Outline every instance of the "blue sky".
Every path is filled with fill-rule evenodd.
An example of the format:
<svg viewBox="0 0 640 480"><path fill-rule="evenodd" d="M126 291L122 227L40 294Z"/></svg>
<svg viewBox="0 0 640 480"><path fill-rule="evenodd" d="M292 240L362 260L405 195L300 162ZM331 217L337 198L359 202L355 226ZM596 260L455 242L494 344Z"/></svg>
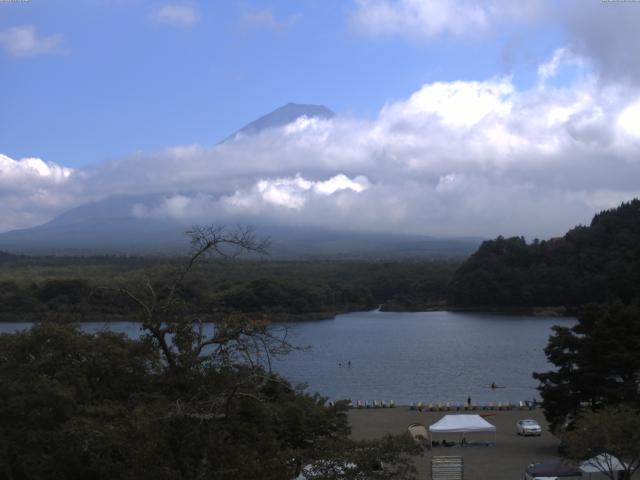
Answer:
<svg viewBox="0 0 640 480"><path fill-rule="evenodd" d="M230 1L165 0L0 1L0 231L37 225L75 206L117 195L155 194L156 204L131 203L131 215L206 221L253 217L276 222L435 235L523 235L542 238L561 234L578 223L587 223L594 213L640 194L640 62L632 46L640 42L640 3L591 0L368 0ZM218 142L249 122L288 102L323 104L339 114L332 120L301 118L286 126L217 146Z"/></svg>
<svg viewBox="0 0 640 480"><path fill-rule="evenodd" d="M558 46L562 34L555 26L511 28L507 25L471 39L447 34L427 42L397 37L376 38L357 31L352 24L353 4L342 0L190 2L174 4L193 10L195 19L187 24L154 21L152 14L170 3L129 0L101 0L80 2L31 0L23 3L0 3L0 30L17 26L33 26L40 37L61 36L60 46L50 54L22 56L0 55L1 83L0 144L4 153L15 158L34 156L73 167L96 163L138 151L153 151L177 144L212 144L252 120L289 101L323 104L341 114L374 117L386 102L405 98L425 83L436 81L486 79L496 75L513 74L516 85L527 85L537 65Z"/></svg>

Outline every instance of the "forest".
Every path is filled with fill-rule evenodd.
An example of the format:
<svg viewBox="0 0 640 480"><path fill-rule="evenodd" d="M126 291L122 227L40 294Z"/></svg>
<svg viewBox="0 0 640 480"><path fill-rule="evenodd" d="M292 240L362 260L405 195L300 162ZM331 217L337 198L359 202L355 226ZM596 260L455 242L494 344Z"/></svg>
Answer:
<svg viewBox="0 0 640 480"><path fill-rule="evenodd" d="M577 226L560 238L528 242L523 237L499 238L484 242L476 252L459 267L448 287L448 304L455 307L538 307L553 306L576 307L593 302L601 303L616 300L628 303L640 297L640 200L636 199L613 209L604 211L595 215L589 226Z"/></svg>
<svg viewBox="0 0 640 480"><path fill-rule="evenodd" d="M181 287L181 294L199 313L212 319L234 312L263 315L272 320L288 320L329 318L338 313L378 308L393 310L420 310L443 308L447 293L447 285L460 262L455 260L371 261L275 261L237 258L233 259L206 259L197 265ZM3 253L0 257L0 320L27 320L63 317L78 321L131 318L135 310L130 300L120 293L120 289L152 279L156 287L184 263L185 258L104 256L100 257L42 257L20 256Z"/></svg>

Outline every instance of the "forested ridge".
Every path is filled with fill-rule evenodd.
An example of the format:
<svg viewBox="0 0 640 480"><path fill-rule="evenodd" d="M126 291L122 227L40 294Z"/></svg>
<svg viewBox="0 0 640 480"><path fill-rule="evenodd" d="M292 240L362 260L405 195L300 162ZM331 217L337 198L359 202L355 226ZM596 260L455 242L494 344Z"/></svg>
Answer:
<svg viewBox="0 0 640 480"><path fill-rule="evenodd" d="M281 261L259 260L208 260L198 265L181 287L183 296L194 310L211 318L233 312L264 315L273 320L294 320L300 318L328 318L338 313L376 308L380 305L389 310L420 310L444 307L447 285L460 262L454 260L390 261ZM0 320L30 320L72 316L76 321L122 318L131 318L135 309L130 300L119 294L118 289L145 281L149 278L164 279L185 261L181 258L126 257L110 256L88 257L30 257L0 253ZM162 286L155 280L157 289Z"/></svg>
<svg viewBox="0 0 640 480"><path fill-rule="evenodd" d="M528 243L521 237L503 238L487 241L456 271L448 291L449 305L456 307L531 307L558 306L575 307L593 302L600 303L618 299L626 304L640 297L640 200L635 199L614 209L604 211L595 215L589 226L578 226L569 231L564 237Z"/></svg>

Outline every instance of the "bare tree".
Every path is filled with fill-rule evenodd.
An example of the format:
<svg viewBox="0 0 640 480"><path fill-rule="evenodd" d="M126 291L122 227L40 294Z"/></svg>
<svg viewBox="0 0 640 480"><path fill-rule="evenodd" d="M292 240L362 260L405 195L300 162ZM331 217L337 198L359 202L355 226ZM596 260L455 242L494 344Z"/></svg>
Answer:
<svg viewBox="0 0 640 480"><path fill-rule="evenodd" d="M271 372L272 356L300 349L289 342L286 327L275 331L265 318L251 318L241 313L227 314L209 324L201 317L202 312L195 311L184 298L182 290L186 279L198 263L211 256L218 258L234 258L244 253L267 254L268 240L258 240L251 227L240 227L232 231L219 226L195 226L187 233L191 240L191 252L184 265L159 284L147 278L138 288L120 287L120 291L137 305L140 313L144 340L150 343L159 353L164 367L178 389L185 393L177 399L170 415L178 414L204 419L229 417L233 400L243 398L265 405L260 393L262 387L270 383L287 383ZM191 378L203 378L204 371L218 380L192 383Z"/></svg>
<svg viewBox="0 0 640 480"><path fill-rule="evenodd" d="M239 362L251 366L265 363L270 371L271 355L287 353L291 348L285 331L275 335L269 327L269 322L263 319L253 319L241 314L232 314L217 320L209 333L205 333L205 323L199 312L193 313L186 308L181 293L185 280L196 264L209 256L234 258L243 253L267 254L268 240L258 240L251 227L239 227L231 231L219 226L197 226L187 232L191 240L192 251L184 266L175 272L166 286L159 289L148 278L140 288L121 287L120 291L134 302L139 308L145 338L158 348L168 370L181 370L200 366L205 362L228 365Z"/></svg>

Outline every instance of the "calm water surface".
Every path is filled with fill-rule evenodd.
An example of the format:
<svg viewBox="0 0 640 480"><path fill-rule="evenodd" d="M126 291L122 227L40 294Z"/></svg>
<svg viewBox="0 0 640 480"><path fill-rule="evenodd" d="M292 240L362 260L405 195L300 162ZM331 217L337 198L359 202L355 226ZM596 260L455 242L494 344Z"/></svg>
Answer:
<svg viewBox="0 0 640 480"><path fill-rule="evenodd" d="M432 402L464 402L469 395L474 402L517 401L537 397L536 384L530 373L550 369L543 352L553 325L572 325L576 320L559 318L469 313L436 312L402 313L372 311L340 315L332 320L286 323L291 341L298 345L311 345L310 351L294 352L276 361L273 368L295 383L306 383L310 392L317 391L333 399L348 398L354 400L394 400L398 405L419 401ZM139 324L134 322L82 323L83 330L91 332L107 329L124 332L133 337L140 335ZM0 323L0 331L5 332L28 328L28 323ZM507 388L492 390L488 388L492 382Z"/></svg>
<svg viewBox="0 0 640 480"><path fill-rule="evenodd" d="M531 376L533 371L544 371L550 368L543 351L554 324L572 325L576 320L559 318L467 313L435 312L407 313L379 312L362 312L338 316L330 321L297 323L289 327L294 342L312 345L311 351L293 353L278 363L276 369L295 382L307 382L311 391L317 391L334 398L349 398L353 400L390 400L404 404L420 401L433 402L464 402L469 395L474 402L517 401L537 397L536 383ZM488 388L492 382L507 388L492 390ZM350 361L351 368L337 366Z"/></svg>

